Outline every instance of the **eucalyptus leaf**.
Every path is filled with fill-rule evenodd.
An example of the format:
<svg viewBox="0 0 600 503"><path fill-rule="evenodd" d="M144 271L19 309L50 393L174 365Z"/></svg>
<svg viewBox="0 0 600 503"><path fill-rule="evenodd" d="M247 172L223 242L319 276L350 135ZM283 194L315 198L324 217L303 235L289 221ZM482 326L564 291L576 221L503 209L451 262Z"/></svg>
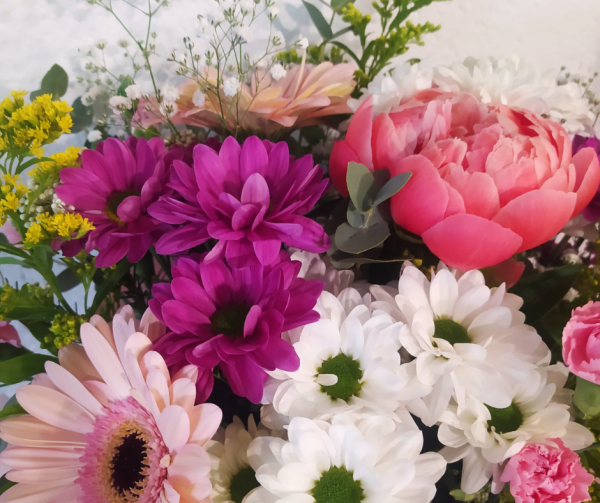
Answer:
<svg viewBox="0 0 600 503"><path fill-rule="evenodd" d="M406 184L410 178L412 174L411 172L404 172L406 173L401 173L390 179L379 191L376 196L373 204L376 206L387 200L399 192ZM383 171L382 169L377 171Z"/></svg>
<svg viewBox="0 0 600 503"><path fill-rule="evenodd" d="M356 264L365 264L388 263L395 263L413 259L413 255L387 259L381 259L376 257L379 255L379 249L372 249L358 255L348 254L338 250L331 255L331 260L345 266Z"/></svg>
<svg viewBox="0 0 600 503"><path fill-rule="evenodd" d="M51 356L32 353L15 357L7 361L0 362L0 383L7 385L17 384L23 381L30 380L33 376L45 371L44 365L48 361L53 361L58 363L58 360Z"/></svg>
<svg viewBox="0 0 600 503"><path fill-rule="evenodd" d="M538 320L553 308L568 292L581 270L582 265L565 265L537 274L524 277L514 286L508 291L519 296L523 299L524 304L521 310L526 316L526 319L529 324Z"/></svg>
<svg viewBox="0 0 600 503"><path fill-rule="evenodd" d="M373 207L368 213L364 214L358 211L352 202L350 201L347 212L347 220L350 225L355 228L366 228L374 225L383 223L387 225L388 221L382 214L379 207Z"/></svg>
<svg viewBox="0 0 600 503"><path fill-rule="evenodd" d="M377 188L375 182L375 178L369 169L362 164L354 162L350 162L348 166L346 179L349 195L356 209L362 213L367 213L373 206L373 202L377 192Z"/></svg>
<svg viewBox="0 0 600 503"><path fill-rule="evenodd" d="M583 412L589 418L600 415L600 386L579 377L577 377L575 392L573 397L573 401L577 408Z"/></svg>
<svg viewBox="0 0 600 503"><path fill-rule="evenodd" d="M333 37L333 33L329 24L320 11L317 7L312 4L302 0L303 3L308 12L310 17L318 31L325 41L329 40Z"/></svg>
<svg viewBox="0 0 600 503"><path fill-rule="evenodd" d="M57 279L58 285L61 292L66 292L77 286L81 283L80 279L77 276L71 269L67 268L59 274L58 273Z"/></svg>
<svg viewBox="0 0 600 503"><path fill-rule="evenodd" d="M384 242L390 234L388 223L378 223L363 229L352 228L349 224L345 223L338 227L334 238L335 244L341 251L354 254L358 254L375 247Z"/></svg>

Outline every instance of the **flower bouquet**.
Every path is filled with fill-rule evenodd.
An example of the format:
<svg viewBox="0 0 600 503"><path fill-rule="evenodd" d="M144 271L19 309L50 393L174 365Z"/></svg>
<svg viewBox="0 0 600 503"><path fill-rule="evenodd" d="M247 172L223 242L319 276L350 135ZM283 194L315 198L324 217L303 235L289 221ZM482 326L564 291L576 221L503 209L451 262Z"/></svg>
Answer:
<svg viewBox="0 0 600 503"><path fill-rule="evenodd" d="M129 1L89 0L90 8L105 10L131 37L116 44L130 66L124 75L107 65L107 41L84 52L86 73L75 86L84 92L71 105L61 99L68 90L68 74L55 64L34 92L15 91L0 103L0 169L1 264L26 267L42 277L38 283L17 284L7 276L0 293L0 385L23 383L1 411L0 503L427 503L434 501L545 503L597 501L600 476L600 235L600 142L592 135L600 105L590 88L594 78L543 74L518 59L485 59L435 67L399 57L439 26L410 23L409 16L434 0L382 0L374 2L375 20L346 0L303 4L321 39L312 45L302 36L289 43L276 27L279 11L272 0L204 1L194 37L185 37L182 48L163 59L151 21L168 6L161 0L142 7ZM78 133L81 146L45 154L66 133ZM137 9L147 20L146 27L128 23L127 9ZM39 345L25 348L16 329L30 332ZM66 300L75 288L77 303Z"/></svg>

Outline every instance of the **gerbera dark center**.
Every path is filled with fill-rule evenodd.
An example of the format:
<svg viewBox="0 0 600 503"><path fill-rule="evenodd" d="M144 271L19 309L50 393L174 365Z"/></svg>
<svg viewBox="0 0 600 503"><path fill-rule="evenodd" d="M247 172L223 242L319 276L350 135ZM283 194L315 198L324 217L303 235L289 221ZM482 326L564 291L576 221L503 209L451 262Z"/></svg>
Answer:
<svg viewBox="0 0 600 503"><path fill-rule="evenodd" d="M235 503L242 503L243 498L253 489L260 486L256 478L255 471L249 466L242 469L231 478L230 491L231 500Z"/></svg>
<svg viewBox="0 0 600 503"><path fill-rule="evenodd" d="M250 310L249 306L242 304L234 304L217 309L210 319L212 330L214 334L222 334L235 338L244 336L244 326L246 318Z"/></svg>
<svg viewBox="0 0 600 503"><path fill-rule="evenodd" d="M121 225L125 225L123 221L118 217L117 210L120 204L128 197L136 195L140 195L133 191L123 191L112 194L109 198L107 204L105 208L105 215L111 220Z"/></svg>
<svg viewBox="0 0 600 503"><path fill-rule="evenodd" d="M365 495L360 482L353 479L353 472L349 471L344 467L331 467L328 471L323 473L321 477L316 483L312 491L312 495L317 503L359 503L365 499Z"/></svg>
<svg viewBox="0 0 600 503"><path fill-rule="evenodd" d="M513 403L508 407L499 409L486 405L491 415L491 420L488 421L488 428L490 429L494 426L495 432L501 434L516 431L523 423L523 415L517 405Z"/></svg>
<svg viewBox="0 0 600 503"><path fill-rule="evenodd" d="M112 472L112 484L117 493L122 495L134 490L139 487L146 477L147 459L147 443L143 435L138 432L134 432L122 437L121 443L114 449L114 453L111 464Z"/></svg>
<svg viewBox="0 0 600 503"><path fill-rule="evenodd" d="M472 342L465 327L455 321L448 319L438 319L434 321L435 331L433 337L446 340L451 344L462 343L470 343Z"/></svg>
<svg viewBox="0 0 600 503"><path fill-rule="evenodd" d="M346 401L360 392L362 385L360 381L363 376L363 372L360 368L359 361L354 360L345 354L341 353L324 361L319 369L317 369L318 374L332 374L338 377L337 383L331 386L321 386L321 390L333 399L340 399Z"/></svg>

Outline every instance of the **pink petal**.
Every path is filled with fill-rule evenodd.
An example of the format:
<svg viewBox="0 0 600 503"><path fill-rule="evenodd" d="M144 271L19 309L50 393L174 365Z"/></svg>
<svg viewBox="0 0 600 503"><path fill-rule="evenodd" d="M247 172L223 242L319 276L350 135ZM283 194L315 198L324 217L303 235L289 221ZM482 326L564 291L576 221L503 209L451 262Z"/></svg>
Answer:
<svg viewBox="0 0 600 503"><path fill-rule="evenodd" d="M347 170L349 162L360 162L358 156L346 141L342 140L334 143L330 157L329 170L329 174L333 184L343 197L347 197L349 194L347 186Z"/></svg>
<svg viewBox="0 0 600 503"><path fill-rule="evenodd" d="M499 211L493 221L521 236L523 240L517 252L528 250L545 242L557 234L571 217L578 197L572 193L567 193L551 190L535 190L524 194L511 201Z"/></svg>
<svg viewBox="0 0 600 503"><path fill-rule="evenodd" d="M241 201L242 204L252 204L258 206L268 206L270 202L270 193L267 183L261 174L255 173L250 175L244 185L242 190Z"/></svg>
<svg viewBox="0 0 600 503"><path fill-rule="evenodd" d="M464 214L459 214L448 217L422 234L423 240L433 253L448 265L464 271L486 267L502 262L517 252L522 242L522 238L511 230L503 227L496 223L474 215Z"/></svg>
<svg viewBox="0 0 600 503"><path fill-rule="evenodd" d="M18 484L10 488L0 496L0 501L3 503L7 502L30 503L47 503L51 501L55 498L65 494L74 484L75 479L71 480L60 480L52 482L46 482L39 484Z"/></svg>
<svg viewBox="0 0 600 503"><path fill-rule="evenodd" d="M208 477L210 470L210 458L205 450L200 446L196 444L187 444L176 455L172 457L172 462L168 469L168 480L177 491L178 484L190 485L195 484Z"/></svg>
<svg viewBox="0 0 600 503"><path fill-rule="evenodd" d="M184 409L177 405L170 405L163 410L157 420L157 424L167 448L171 451L176 451L184 446L188 441L190 433L190 421L188 416Z"/></svg>
<svg viewBox="0 0 600 503"><path fill-rule="evenodd" d="M373 100L370 95L359 107L356 111L351 120L347 131L345 140L352 149L357 155L361 163L365 165L369 170L374 171L371 142L372 134L372 120Z"/></svg>
<svg viewBox="0 0 600 503"><path fill-rule="evenodd" d="M36 447L53 446L64 446L68 445L79 446L85 446L85 435L53 426L30 415L26 415L18 417L14 417L3 420L0 424L0 436L7 442L17 445Z"/></svg>
<svg viewBox="0 0 600 503"><path fill-rule="evenodd" d="M117 214L120 219L124 222L131 222L139 219L142 213L143 209L142 205L141 198L138 196L133 195L126 198L120 203L117 209Z"/></svg>
<svg viewBox="0 0 600 503"><path fill-rule="evenodd" d="M222 420L222 410L216 405L207 403L207 404L196 405L193 409L190 415L190 437L189 441L202 446L206 444L213 436L217 432Z"/></svg>
<svg viewBox="0 0 600 503"><path fill-rule="evenodd" d="M82 383L66 370L54 362L48 361L45 365L46 372L56 387L60 389L65 394L84 407L96 417L102 414L103 410L102 406L94 397L83 385Z"/></svg>
<svg viewBox="0 0 600 503"><path fill-rule="evenodd" d="M461 194L464 202L466 212L475 215L488 219L493 218L500 208L498 192L493 180L488 174L479 172L471 173L465 172L461 166L455 166L444 180Z"/></svg>
<svg viewBox="0 0 600 503"><path fill-rule="evenodd" d="M576 173L575 190L577 194L577 202L574 209L573 216L579 214L583 209L592 199L596 193L600 182L600 169L598 157L593 149L588 147L581 150L572 158L572 162L575 167Z"/></svg>
<svg viewBox="0 0 600 503"><path fill-rule="evenodd" d="M394 220L402 227L409 231L420 235L443 219L449 200L446 184L440 177L438 172L429 159L419 155L413 155L405 158L391 168L392 177L405 172L412 172L412 176L400 192L391 198L391 209Z"/></svg>
<svg viewBox="0 0 600 503"><path fill-rule="evenodd" d="M269 165L269 158L265 147L260 139L254 135L245 140L241 148L240 161L240 177L242 182L246 182L253 174L259 174L262 178L267 174Z"/></svg>
<svg viewBox="0 0 600 503"><path fill-rule="evenodd" d="M263 265L269 265L275 261L278 256L281 249L281 241L273 239L268 240L264 240L253 242L253 248L259 261Z"/></svg>

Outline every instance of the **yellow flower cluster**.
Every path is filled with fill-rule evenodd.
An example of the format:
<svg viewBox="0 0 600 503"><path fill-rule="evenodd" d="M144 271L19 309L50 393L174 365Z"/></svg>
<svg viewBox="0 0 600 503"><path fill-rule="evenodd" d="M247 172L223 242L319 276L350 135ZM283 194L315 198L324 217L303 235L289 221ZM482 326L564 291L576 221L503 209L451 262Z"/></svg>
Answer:
<svg viewBox="0 0 600 503"><path fill-rule="evenodd" d="M73 342L80 340L79 335L79 330L82 324L86 322L87 320L84 316L74 315L66 313L59 313L54 316L50 330L51 334L44 337L44 344L41 346L48 349L52 346L59 349Z"/></svg>
<svg viewBox="0 0 600 503"><path fill-rule="evenodd" d="M18 175L3 174L0 183L0 221L3 225L8 217L7 212L14 211L15 213L20 205L20 200L28 191L27 187L22 182Z"/></svg>
<svg viewBox="0 0 600 503"><path fill-rule="evenodd" d="M33 245L38 243L43 240L50 239L61 238L65 240L79 239L95 228L91 222L86 218L81 217L81 215L72 213L58 213L56 214L44 213L36 217L37 221L31 224L27 231L24 244L29 245Z"/></svg>
<svg viewBox="0 0 600 503"><path fill-rule="evenodd" d="M39 96L30 104L25 104L24 97L27 93L23 91L12 91L10 97L5 98L0 104L0 151L4 151L17 149L28 150L35 155L40 156L43 152L41 147L56 140L64 133L69 133L73 123L69 113L73 110L65 101L52 101L52 96L48 94Z"/></svg>
<svg viewBox="0 0 600 503"><path fill-rule="evenodd" d="M29 171L29 175L38 182L40 182L44 175L50 175L54 179L60 170L65 167L78 167L81 165L80 154L83 149L81 148L71 146L64 152L56 153L49 156L52 161L42 162Z"/></svg>

